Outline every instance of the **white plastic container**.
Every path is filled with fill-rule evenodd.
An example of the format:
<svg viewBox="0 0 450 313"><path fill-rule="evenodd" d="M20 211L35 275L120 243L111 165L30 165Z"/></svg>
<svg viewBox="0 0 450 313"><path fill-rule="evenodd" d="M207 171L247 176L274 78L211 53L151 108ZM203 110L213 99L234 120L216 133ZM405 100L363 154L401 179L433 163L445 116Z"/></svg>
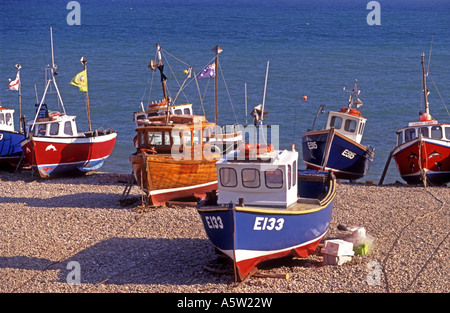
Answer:
<svg viewBox="0 0 450 313"><path fill-rule="evenodd" d="M324 243L324 247L321 250L321 252L324 256L324 264L329 265L340 265L351 260L354 254L353 247L353 243L345 241L341 239L334 239L330 240L326 240Z"/></svg>

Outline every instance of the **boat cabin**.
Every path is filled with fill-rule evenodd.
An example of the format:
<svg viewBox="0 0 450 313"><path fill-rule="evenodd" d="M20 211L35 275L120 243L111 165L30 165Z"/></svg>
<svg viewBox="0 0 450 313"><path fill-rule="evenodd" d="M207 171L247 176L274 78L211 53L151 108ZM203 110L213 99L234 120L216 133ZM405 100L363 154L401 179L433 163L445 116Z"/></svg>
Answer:
<svg viewBox="0 0 450 313"><path fill-rule="evenodd" d="M238 203L243 199L243 205L281 207L286 207L297 202L297 168L298 152L285 150L281 151L277 150L273 151L269 160L253 160L243 159L238 155L242 151L236 150L222 157L216 164L219 191L218 194L218 204Z"/></svg>
<svg viewBox="0 0 450 313"><path fill-rule="evenodd" d="M7 131L14 132L14 124L13 117L14 109L9 109L0 107L0 130L3 131Z"/></svg>
<svg viewBox="0 0 450 313"><path fill-rule="evenodd" d="M151 117L156 116L165 116L167 113L167 102L161 102L155 103L149 105L148 111L134 112L134 120L137 124L139 121L146 120ZM194 115L192 107L192 104L181 104L179 105L169 106L169 115Z"/></svg>
<svg viewBox="0 0 450 313"><path fill-rule="evenodd" d="M28 127L29 133L36 137L47 136L70 137L74 137L79 135L77 129L75 121L76 116L70 116L63 114L58 113L60 112L51 113L48 117L37 118L35 124L32 120L28 123Z"/></svg>
<svg viewBox="0 0 450 313"><path fill-rule="evenodd" d="M136 129L137 133L136 144L137 149L141 151L150 151L154 153L166 153L190 151L194 154L203 153L205 145L209 145L211 134L215 124L207 122L204 116L194 115L171 115L169 118L169 123L166 123L166 116L157 116L151 117L146 121L141 121Z"/></svg>
<svg viewBox="0 0 450 313"><path fill-rule="evenodd" d="M440 124L436 121L428 121L424 122L415 122L409 123L409 126L403 128L396 131L397 137L397 146L406 143L415 139L419 137L419 134L426 138L431 138L433 139L450 141L450 125L446 124Z"/></svg>
<svg viewBox="0 0 450 313"><path fill-rule="evenodd" d="M361 143L362 138L365 126L367 119L363 117L360 112L353 108L348 110L347 108L343 108L340 112L330 111L327 122L326 129L330 129L332 126L338 132L350 139L358 143Z"/></svg>

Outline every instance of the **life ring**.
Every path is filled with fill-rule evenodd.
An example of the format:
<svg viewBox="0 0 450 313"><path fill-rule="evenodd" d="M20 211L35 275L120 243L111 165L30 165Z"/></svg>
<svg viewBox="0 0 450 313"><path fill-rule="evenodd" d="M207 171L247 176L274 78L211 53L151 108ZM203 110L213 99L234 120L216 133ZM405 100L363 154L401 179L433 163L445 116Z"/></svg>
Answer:
<svg viewBox="0 0 450 313"><path fill-rule="evenodd" d="M60 112L54 112L50 114L49 113L49 117L54 118L58 116L60 116Z"/></svg>
<svg viewBox="0 0 450 313"><path fill-rule="evenodd" d="M251 154L249 153L255 153L256 151L256 155L258 155L264 153L269 153L273 151L274 151L274 146L271 144L267 144L257 143L255 144L245 144L241 149L245 154L246 158L247 157Z"/></svg>

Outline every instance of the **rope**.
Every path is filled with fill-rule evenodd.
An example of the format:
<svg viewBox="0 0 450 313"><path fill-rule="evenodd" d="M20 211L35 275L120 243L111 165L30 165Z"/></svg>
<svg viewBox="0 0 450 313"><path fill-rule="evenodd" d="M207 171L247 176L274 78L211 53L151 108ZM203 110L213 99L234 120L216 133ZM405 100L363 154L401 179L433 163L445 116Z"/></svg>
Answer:
<svg viewBox="0 0 450 313"><path fill-rule="evenodd" d="M443 98L440 93L437 87L437 86L434 81L433 77L430 75L429 75L433 83L440 98L442 102L443 103L446 110L449 116L450 116L450 113L443 99Z"/></svg>
<svg viewBox="0 0 450 313"><path fill-rule="evenodd" d="M236 114L231 98L231 96L228 89L223 73L220 63L219 62L218 66L220 70L220 74L221 72L223 83L224 81L225 88L227 92L231 107L232 108L236 123L237 125L238 123L238 122ZM217 73L216 74L217 76Z"/></svg>

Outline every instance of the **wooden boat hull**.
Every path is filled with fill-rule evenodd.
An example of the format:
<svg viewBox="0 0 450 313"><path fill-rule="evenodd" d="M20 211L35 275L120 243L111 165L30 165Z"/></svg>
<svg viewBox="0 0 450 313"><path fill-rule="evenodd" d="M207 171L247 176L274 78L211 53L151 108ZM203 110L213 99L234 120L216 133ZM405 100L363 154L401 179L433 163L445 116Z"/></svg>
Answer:
<svg viewBox="0 0 450 313"><path fill-rule="evenodd" d="M421 184L425 175L428 182L434 185L442 185L450 182L450 142L448 141L421 137L405 143L394 149L393 156L400 175L408 184Z"/></svg>
<svg viewBox="0 0 450 313"><path fill-rule="evenodd" d="M240 206L235 204L223 205L197 205L197 210L201 217L206 234L216 248L222 252L234 262L236 273L236 280L243 280L255 270L258 264L267 260L275 259L290 256L306 257L315 251L320 241L326 233L330 224L335 193L335 178L330 179L325 183L321 183L317 186L313 186L318 182L299 182L298 186L308 195L315 197L318 190L327 190L321 201L311 198L303 203L298 203L286 208L273 208L249 206Z"/></svg>
<svg viewBox="0 0 450 313"><path fill-rule="evenodd" d="M140 152L130 156L130 161L132 165L135 178L138 184L147 195L152 204L157 205L163 205L168 201L193 196L201 198L205 197L207 192L217 189L217 176L215 167L215 163L218 158L185 160L186 159L176 160L169 154L151 154L144 152Z"/></svg>
<svg viewBox="0 0 450 313"><path fill-rule="evenodd" d="M68 174L74 172L86 173L98 170L111 153L114 147L117 135L117 132L109 132L105 134L93 135L89 137L51 137L47 136L39 137L30 136L20 143L27 159L33 169L38 171L39 175L43 178Z"/></svg>
<svg viewBox="0 0 450 313"><path fill-rule="evenodd" d="M10 165L15 166L19 161L23 151L22 150L20 143L25 138L24 135L18 132L4 131L0 131L0 165Z"/></svg>
<svg viewBox="0 0 450 313"><path fill-rule="evenodd" d="M354 180L360 179L366 175L370 167L374 154L369 147L363 146L354 141L347 138L336 131L330 130L312 131L304 133L302 137L302 145L303 161L308 169L321 170L332 170L336 178Z"/></svg>

